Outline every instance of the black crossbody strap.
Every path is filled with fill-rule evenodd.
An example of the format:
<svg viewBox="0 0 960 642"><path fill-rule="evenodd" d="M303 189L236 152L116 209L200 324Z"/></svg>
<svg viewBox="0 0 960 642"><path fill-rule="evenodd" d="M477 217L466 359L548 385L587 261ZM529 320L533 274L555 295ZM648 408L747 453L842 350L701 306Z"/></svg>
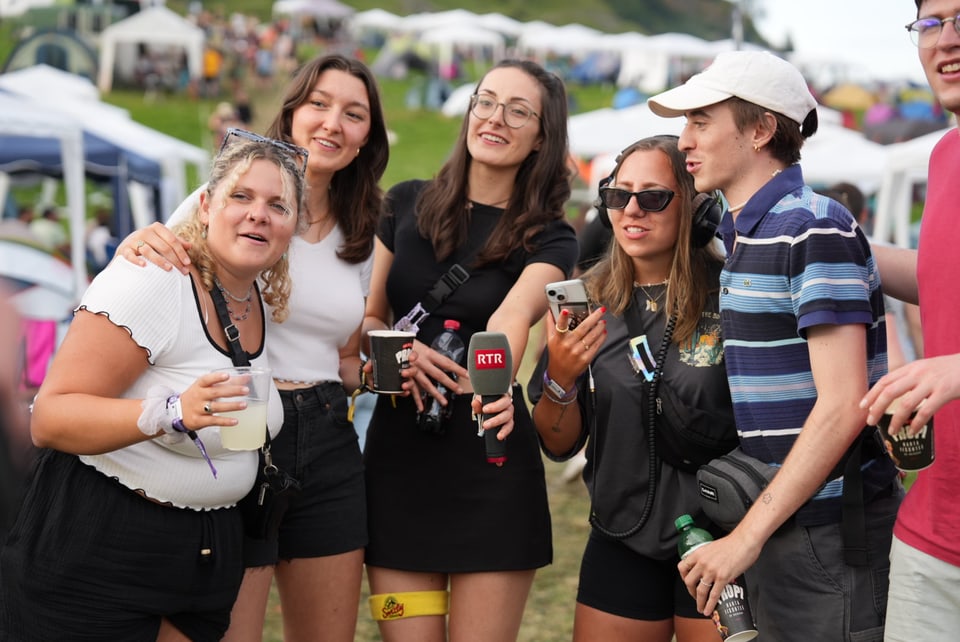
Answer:
<svg viewBox="0 0 960 642"><path fill-rule="evenodd" d="M232 362L236 366L250 366L250 361L249 355L242 347L239 340L239 330L230 318L225 299L219 289L215 287L209 291L214 303L217 314L224 331L231 353ZM267 427L264 448L265 452L269 451L271 440L269 431ZM259 288L257 288L257 295L259 298Z"/></svg>
<svg viewBox="0 0 960 642"><path fill-rule="evenodd" d="M449 270L442 275L425 297L422 303L423 308L428 314L432 312L460 286L469 279L469 272L459 264L454 264Z"/></svg>

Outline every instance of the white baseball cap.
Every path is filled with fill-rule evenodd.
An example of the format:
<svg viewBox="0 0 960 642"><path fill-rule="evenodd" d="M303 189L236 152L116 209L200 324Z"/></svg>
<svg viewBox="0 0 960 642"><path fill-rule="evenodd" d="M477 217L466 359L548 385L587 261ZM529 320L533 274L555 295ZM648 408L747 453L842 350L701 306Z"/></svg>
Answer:
<svg viewBox="0 0 960 642"><path fill-rule="evenodd" d="M764 51L732 51L718 54L711 65L702 72L691 77L686 83L648 99L648 105L653 112L663 117L679 117L689 111L703 108L726 100L734 96L790 118L802 126L812 110L816 109L817 103L809 90L805 79L796 67L774 54Z"/></svg>

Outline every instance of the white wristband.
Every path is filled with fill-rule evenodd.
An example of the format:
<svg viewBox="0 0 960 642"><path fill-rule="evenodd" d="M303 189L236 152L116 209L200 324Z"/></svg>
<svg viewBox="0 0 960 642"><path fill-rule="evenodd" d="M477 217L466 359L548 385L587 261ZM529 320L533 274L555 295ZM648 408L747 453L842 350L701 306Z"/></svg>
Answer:
<svg viewBox="0 0 960 642"><path fill-rule="evenodd" d="M173 418L168 409L168 400L172 397L177 397L174 403L179 410L179 395L171 388L161 385L151 386L147 393L147 397L142 400L142 406L143 410L137 422L138 428L146 435L150 437L162 436L165 443L176 443L183 440L184 434L175 432L172 423Z"/></svg>

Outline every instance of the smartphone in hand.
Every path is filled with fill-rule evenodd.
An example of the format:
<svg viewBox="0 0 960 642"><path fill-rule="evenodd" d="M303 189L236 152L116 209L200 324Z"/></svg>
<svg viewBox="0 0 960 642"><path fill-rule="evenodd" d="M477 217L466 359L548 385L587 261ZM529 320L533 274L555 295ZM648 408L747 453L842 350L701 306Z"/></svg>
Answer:
<svg viewBox="0 0 960 642"><path fill-rule="evenodd" d="M545 290L548 302L555 319L559 320L561 311L565 309L570 313L570 319L568 329L572 330L591 313L586 290L583 283L580 279L573 279L546 284Z"/></svg>

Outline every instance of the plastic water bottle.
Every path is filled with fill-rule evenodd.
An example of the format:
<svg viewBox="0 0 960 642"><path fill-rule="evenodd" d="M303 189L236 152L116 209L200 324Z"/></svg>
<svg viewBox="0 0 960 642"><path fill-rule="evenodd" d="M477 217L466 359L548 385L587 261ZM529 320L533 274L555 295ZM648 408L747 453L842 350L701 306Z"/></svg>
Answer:
<svg viewBox="0 0 960 642"><path fill-rule="evenodd" d="M757 637L758 633L749 608L744 587L737 579L724 587L712 617L723 640L727 642L746 642ZM675 518L675 527L679 533L678 552L682 559L701 546L712 541L712 535L707 531L694 525L694 520L688 513Z"/></svg>
<svg viewBox="0 0 960 642"><path fill-rule="evenodd" d="M436 386L439 392L444 395L447 401L446 407L442 406L437 399L424 392L423 399L425 408L419 417L420 428L426 432L441 435L445 432L444 422L450 418L452 411L452 404L455 394L437 382ZM449 319L444 322L444 330L436 336L430 346L434 351L447 357L460 365L464 364L466 347L458 332L460 324L457 320ZM455 382L457 377L454 373L446 372Z"/></svg>

